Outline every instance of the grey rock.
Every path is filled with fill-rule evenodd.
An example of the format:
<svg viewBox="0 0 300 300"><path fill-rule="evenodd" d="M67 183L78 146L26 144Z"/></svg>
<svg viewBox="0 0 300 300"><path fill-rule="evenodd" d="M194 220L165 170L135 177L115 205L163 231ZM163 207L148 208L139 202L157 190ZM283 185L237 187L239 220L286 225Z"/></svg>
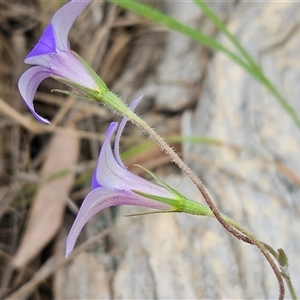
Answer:
<svg viewBox="0 0 300 300"><path fill-rule="evenodd" d="M300 131L275 98L261 85L222 54L217 53L210 64L203 92L199 99L199 104L193 117L186 115L185 128L194 135L204 135L218 139L228 145L233 144L239 146L239 151L228 147L209 147L205 145L190 144L185 157L204 181L221 210L252 230L259 238L275 248L283 248L289 257L291 274L294 279L296 291L300 293L299 275L300 269L298 254L300 250L299 213L299 181L300 159L299 155L300 145ZM287 100L295 109L296 113L300 117L299 94L300 67L299 63L300 31L295 17L300 11L300 4L288 2L283 3L266 2L249 4L243 15L229 23L229 28L257 60L259 64L278 89L286 96ZM270 272L270 268L263 260L259 252L240 244L240 257L235 264L243 275L237 285L242 288L244 297L274 299L277 295L277 285L274 275ZM194 160L189 159L191 154L209 163L195 164Z"/></svg>

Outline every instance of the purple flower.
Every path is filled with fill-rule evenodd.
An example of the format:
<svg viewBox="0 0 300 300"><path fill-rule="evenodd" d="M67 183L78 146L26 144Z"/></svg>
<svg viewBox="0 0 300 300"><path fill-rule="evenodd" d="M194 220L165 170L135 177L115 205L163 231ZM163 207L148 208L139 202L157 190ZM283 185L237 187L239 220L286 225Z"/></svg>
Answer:
<svg viewBox="0 0 300 300"><path fill-rule="evenodd" d="M95 171L93 175L91 186L92 190L85 198L80 209L67 238L66 253L66 257L70 254L81 231L84 226L95 214L104 209L111 206L126 205L130 205L139 206L161 210L167 210L169 211L175 208L170 204L165 204L177 200L176 195L166 188L157 184L150 182L127 170L120 158L119 151L119 143L122 132L127 122L127 118L123 118L119 126L117 122L112 122L109 127L99 155L99 157ZM165 203L143 196L137 193L142 193L151 195L155 197L166 199ZM111 138L117 127L118 129L114 145L114 150L112 150L111 142ZM141 96L132 102L130 108L133 110L141 99Z"/></svg>
<svg viewBox="0 0 300 300"><path fill-rule="evenodd" d="M48 77L55 77L63 82L68 83L73 87L80 86L84 89L91 90L97 90L99 89L96 81L90 71L85 65L70 49L68 38L68 34L72 25L78 16L87 6L92 0L74 0L69 2L65 5L53 16L52 21L46 28L40 40L27 56L24 63L35 65L23 74L19 81L19 90L26 104L34 116L41 122L51 124L48 120L42 117L35 112L33 104L33 99L36 92L37 88L41 81Z"/></svg>

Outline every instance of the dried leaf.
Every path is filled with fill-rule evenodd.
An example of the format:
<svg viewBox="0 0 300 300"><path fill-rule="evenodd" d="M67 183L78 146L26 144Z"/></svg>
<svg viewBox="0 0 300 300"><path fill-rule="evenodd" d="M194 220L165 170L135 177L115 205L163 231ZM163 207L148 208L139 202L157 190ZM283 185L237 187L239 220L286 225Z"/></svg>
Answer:
<svg viewBox="0 0 300 300"><path fill-rule="evenodd" d="M66 200L66 196L72 186L74 178L73 171L63 175L42 185L38 190L34 199L32 208L22 242L13 260L14 266L18 268L24 265L38 254L43 248L56 234L62 223ZM73 136L60 134L55 135L50 143L48 155L42 168L41 174L42 180L66 170L70 170L76 164L79 151L79 139Z"/></svg>

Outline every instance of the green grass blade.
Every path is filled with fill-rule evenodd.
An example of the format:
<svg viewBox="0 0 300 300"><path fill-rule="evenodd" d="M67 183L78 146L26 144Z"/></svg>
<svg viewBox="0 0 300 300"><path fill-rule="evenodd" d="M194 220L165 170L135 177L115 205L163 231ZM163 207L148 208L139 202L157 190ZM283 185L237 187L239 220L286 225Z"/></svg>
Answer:
<svg viewBox="0 0 300 300"><path fill-rule="evenodd" d="M168 28L178 32L210 48L221 52L228 56L233 61L241 67L267 88L276 98L284 109L293 120L299 129L300 127L300 121L294 109L285 99L269 80L247 52L229 32L226 27L222 22L203 2L204 1L195 0L199 7L204 8L203 12L207 14L215 24L227 37L239 51L242 57L237 55L212 38L199 31L194 29L159 11L151 7L135 1L133 0L108 0L108 2L114 3L120 6L153 21L154 21Z"/></svg>
<svg viewBox="0 0 300 300"><path fill-rule="evenodd" d="M120 6L153 21L154 21L168 28L178 32L208 47L213 49L224 53L228 56L235 62L248 72L254 76L253 71L245 61L225 47L214 39L204 34L199 31L192 28L161 12L151 7L137 2L133 0L108 0L108 2L114 3Z"/></svg>
<svg viewBox="0 0 300 300"><path fill-rule="evenodd" d="M245 59L249 65L250 66L255 70L261 74L261 70L249 54L233 35L229 32L226 26L222 21L207 5L203 0L193 0L196 4L202 11L215 25L231 42L237 49Z"/></svg>
<svg viewBox="0 0 300 300"><path fill-rule="evenodd" d="M255 62L250 55L246 50L239 42L228 30L226 26L220 19L207 5L203 0L193 0L199 7L202 11L215 25L228 39L236 48L244 58L253 71L254 77L260 81L277 99L282 106L285 110L291 117L300 129L300 122L294 110L280 93L265 75L262 70Z"/></svg>

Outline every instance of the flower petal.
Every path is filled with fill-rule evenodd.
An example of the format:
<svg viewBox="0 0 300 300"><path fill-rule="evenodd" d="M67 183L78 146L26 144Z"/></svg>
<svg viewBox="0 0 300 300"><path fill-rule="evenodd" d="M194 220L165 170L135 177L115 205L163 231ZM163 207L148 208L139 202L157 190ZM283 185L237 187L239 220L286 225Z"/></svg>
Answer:
<svg viewBox="0 0 300 300"><path fill-rule="evenodd" d="M125 168L125 167L120 157L119 152L119 144L121 136L123 132L123 130L126 125L128 121L128 118L124 117L123 117L121 121L118 129L116 134L114 146L114 152L115 158L119 164ZM133 111L134 111L136 107L142 99L143 95L140 95L140 96L136 98L130 103L129 108Z"/></svg>
<svg viewBox="0 0 300 300"><path fill-rule="evenodd" d="M119 164L116 160L112 151L110 139L115 130L118 125L116 122L112 122L109 127L107 134L102 146L99 156L96 169L94 178L99 186L119 189L122 190L135 190L154 195L172 199L174 196L171 192L160 186L144 179L137 175L127 170L124 166Z"/></svg>
<svg viewBox="0 0 300 300"><path fill-rule="evenodd" d="M99 156L100 158L101 152L101 150L102 152L104 148L104 144L106 140L109 140L109 144L110 142L110 138L116 129L116 128L118 125L118 123L116 122L111 122L108 129L106 133L106 136L104 141L100 150ZM93 173L91 183L91 188L94 189L101 186L97 180L97 169L102 167L99 164L99 159L98 157L97 165Z"/></svg>
<svg viewBox="0 0 300 300"><path fill-rule="evenodd" d="M38 65L44 67L48 69L49 74L58 76L60 77L76 83L82 86L93 90L97 90L97 85L93 78L87 69L83 64L70 50L66 52L61 52L37 56L29 57L25 59L25 63Z"/></svg>
<svg viewBox="0 0 300 300"><path fill-rule="evenodd" d="M19 90L26 104L32 113L39 121L43 123L50 124L50 122L46 119L37 114L34 109L33 102L33 101L37 88L41 81L48 77L49 77L49 72L46 68L39 66L35 66L26 71L21 77L18 84Z"/></svg>
<svg viewBox="0 0 300 300"><path fill-rule="evenodd" d="M76 19L83 10L87 7L91 0L78 0L76 1L74 0L69 2L59 9L55 14L52 19L52 24L55 38L56 42L56 51L66 51L70 50L68 39L68 35L71 28Z"/></svg>
<svg viewBox="0 0 300 300"><path fill-rule="evenodd" d="M40 64L39 62L35 62L34 57L43 55L51 53L55 53L56 46L55 39L53 31L53 27L50 23L45 29L40 39L33 49L30 51L25 60L25 63L32 64Z"/></svg>
<svg viewBox="0 0 300 300"><path fill-rule="evenodd" d="M67 238L66 249L66 258L71 253L74 247L76 241L81 231L86 223L96 214L102 210L111 206L126 205L140 206L145 207L162 210L167 210L171 208L168 205L160 203L154 200L148 199L129 191L121 191L114 189L102 187L93 190L87 195L84 201L81 206L76 218L74 222Z"/></svg>
<svg viewBox="0 0 300 300"><path fill-rule="evenodd" d="M92 176L91 183L91 189L94 189L100 187L99 183L97 181L96 173L96 169L95 169Z"/></svg>
<svg viewBox="0 0 300 300"><path fill-rule="evenodd" d="M50 53L52 54L46 54L29 57L26 57L24 61L27 64L43 66L43 67L48 68L51 64L52 58L55 53L54 54Z"/></svg>
<svg viewBox="0 0 300 300"><path fill-rule="evenodd" d="M49 66L49 72L52 74L68 80L82 86L93 90L97 90L98 86L89 72L82 62L71 52L67 51L68 52L60 52L56 53L51 56L51 63Z"/></svg>

